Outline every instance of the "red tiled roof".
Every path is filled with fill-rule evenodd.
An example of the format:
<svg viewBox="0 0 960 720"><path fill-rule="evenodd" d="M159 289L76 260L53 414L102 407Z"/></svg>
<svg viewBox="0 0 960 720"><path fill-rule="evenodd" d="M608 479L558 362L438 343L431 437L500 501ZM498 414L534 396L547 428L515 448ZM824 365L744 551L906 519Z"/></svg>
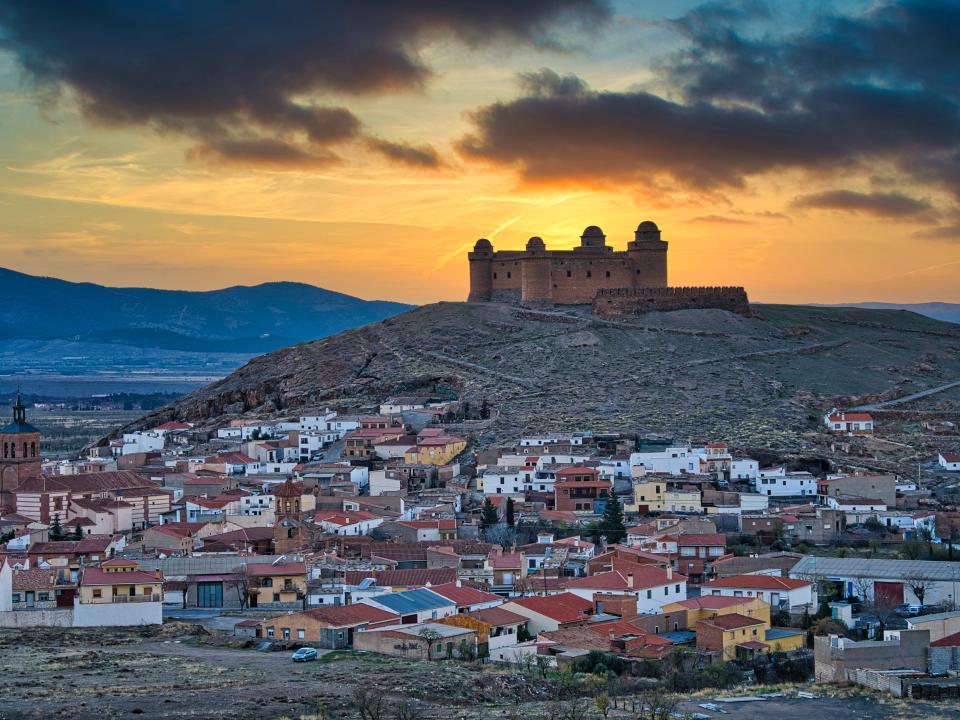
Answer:
<svg viewBox="0 0 960 720"><path fill-rule="evenodd" d="M831 422L855 422L872 421L873 419L869 413L859 412L841 412L830 415L828 419Z"/></svg>
<svg viewBox="0 0 960 720"><path fill-rule="evenodd" d="M676 603L690 610L704 609L711 610L717 610L737 605L754 600L754 598L742 598L725 596L701 595L701 596L681 601Z"/></svg>
<svg viewBox="0 0 960 720"><path fill-rule="evenodd" d="M173 522L149 527L147 531L157 532L174 537L182 539L187 537L193 535L209 523L203 522Z"/></svg>
<svg viewBox="0 0 960 720"><path fill-rule="evenodd" d="M481 609L470 613L472 617L489 624L495 626L518 624L522 624L528 621L527 617L498 606L489 608Z"/></svg>
<svg viewBox="0 0 960 720"><path fill-rule="evenodd" d="M706 590L713 588L739 588L769 590L791 590L811 586L811 582L795 579L763 575L736 575L712 581L704 584L701 589Z"/></svg>
<svg viewBox="0 0 960 720"><path fill-rule="evenodd" d="M943 637L940 639L930 643L930 647L956 647L960 646L960 632Z"/></svg>
<svg viewBox="0 0 960 720"><path fill-rule="evenodd" d="M726 546L726 538L724 534L720 533L700 533L696 534L692 533L690 534L682 534L677 537L678 546L698 546L702 545L719 546Z"/></svg>
<svg viewBox="0 0 960 720"><path fill-rule="evenodd" d="M309 609L299 613L334 627L347 627L371 623L375 623L394 620L399 616L395 613L361 603L356 604ZM289 619L291 615L282 615L275 619Z"/></svg>
<svg viewBox="0 0 960 720"><path fill-rule="evenodd" d="M360 522L378 519L382 519L383 516L373 513L359 510L355 511L323 512L315 514L313 520L318 523L324 522L334 524L342 527L355 524Z"/></svg>
<svg viewBox="0 0 960 720"><path fill-rule="evenodd" d="M740 647L748 649L764 651L768 649L769 645L765 643L758 641L746 641L748 642L738 643L736 647Z"/></svg>
<svg viewBox="0 0 960 720"><path fill-rule="evenodd" d="M412 568L410 569L395 569L372 571L368 570L350 571L345 572L345 583L351 585L356 585L368 578L374 578L380 587L416 587L428 585L449 583L456 580L457 576L456 568Z"/></svg>
<svg viewBox="0 0 960 720"><path fill-rule="evenodd" d="M250 464L258 464L259 461L243 453L237 452L230 452L212 456L205 459L205 464L218 464L222 463L229 464L245 465Z"/></svg>
<svg viewBox="0 0 960 720"><path fill-rule="evenodd" d="M291 561L293 562L271 563L252 563L247 565L247 574L253 577L282 576L289 575L306 575L307 570L304 562Z"/></svg>
<svg viewBox="0 0 960 720"><path fill-rule="evenodd" d="M14 571L12 583L12 587L13 591L33 590L42 590L51 589L57 586L56 578L57 574L56 570L36 568Z"/></svg>
<svg viewBox="0 0 960 720"><path fill-rule="evenodd" d="M753 618L737 613L732 613L721 615L705 620L699 622L710 624L725 630L729 630L742 628L765 624L763 620Z"/></svg>
<svg viewBox="0 0 960 720"><path fill-rule="evenodd" d="M941 453L942 457L943 457L945 462L950 463L960 463L960 454L952 453Z"/></svg>
<svg viewBox="0 0 960 720"><path fill-rule="evenodd" d="M532 611L561 623L573 622L587 617L587 612L593 608L593 603L571 593L562 593L557 595L516 598L508 601L514 604Z"/></svg>
<svg viewBox="0 0 960 720"><path fill-rule="evenodd" d="M83 569L80 585L114 585L160 583L164 582L162 574L158 576L150 572L137 570L124 572L108 572L96 567L88 567Z"/></svg>
<svg viewBox="0 0 960 720"><path fill-rule="evenodd" d="M81 540L71 541L55 541L35 543L29 547L28 553L32 555L69 555L96 552L105 552L111 543L113 538L109 535L88 535Z"/></svg>
<svg viewBox="0 0 960 720"><path fill-rule="evenodd" d="M629 563L622 562L617 564L614 570L568 581L567 588L614 590L636 590L667 585L673 583L685 582L688 578L678 573L672 573L668 576L667 570L656 565ZM633 575L632 586L629 579Z"/></svg>

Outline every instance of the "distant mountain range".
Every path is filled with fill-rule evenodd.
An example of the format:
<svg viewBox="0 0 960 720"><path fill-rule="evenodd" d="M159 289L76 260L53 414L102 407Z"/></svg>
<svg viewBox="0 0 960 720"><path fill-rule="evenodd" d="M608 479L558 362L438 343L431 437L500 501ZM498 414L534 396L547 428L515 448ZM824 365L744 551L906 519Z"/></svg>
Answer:
<svg viewBox="0 0 960 720"><path fill-rule="evenodd" d="M869 309L894 310L906 310L935 319L953 323L960 323L960 304L954 303L934 302L910 304L879 302L861 302L844 304L824 305L828 307L849 307Z"/></svg>
<svg viewBox="0 0 960 720"><path fill-rule="evenodd" d="M278 282L198 292L136 288L119 288L29 275L0 267L0 343L31 341L35 342L66 341L85 348L91 344L160 349L179 352L259 354L299 342L318 339L404 312L413 306L393 302L365 300L302 283Z"/></svg>

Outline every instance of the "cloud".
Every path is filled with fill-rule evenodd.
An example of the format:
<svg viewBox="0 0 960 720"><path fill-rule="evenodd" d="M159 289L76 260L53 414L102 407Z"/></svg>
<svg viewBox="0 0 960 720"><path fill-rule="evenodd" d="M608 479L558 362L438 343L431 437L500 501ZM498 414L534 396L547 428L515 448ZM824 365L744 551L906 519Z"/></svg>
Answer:
<svg viewBox="0 0 960 720"><path fill-rule="evenodd" d="M326 98L419 91L434 73L418 50L434 39L451 39L474 47L500 41L540 47L561 45L561 32L597 25L610 15L604 0L502 0L459 2L364 0L348 3L329 3L301 0L267 3L256 0L224 0L129 3L124 0L91 0L81 3L47 3L30 0L5 0L0 6L0 47L13 53L25 73L48 95L69 91L90 121L105 126L147 126L160 132L187 135L200 143L192 154L225 161L260 162L282 166L312 165L330 160L323 148L362 138L363 124L348 108L327 106ZM400 152L395 158L409 163L413 154Z"/></svg>
<svg viewBox="0 0 960 720"><path fill-rule="evenodd" d="M713 214L695 217L687 220L688 223L709 224L722 224L745 225L750 225L754 224L752 221Z"/></svg>
<svg viewBox="0 0 960 720"><path fill-rule="evenodd" d="M473 128L456 146L467 157L514 169L525 182L617 186L625 183L655 187L665 181L703 192L742 187L750 178L786 170L845 175L882 163L914 180L960 195L960 82L955 71L960 64L960 5L944 2L907 0L880 4L859 15L822 17L797 34L776 35L776 28L792 24L772 22L773 30L753 33L748 30L774 16L763 3L707 4L670 23L686 40L685 49L663 60L658 68L665 85L677 90L678 98L667 98L643 88L614 92L591 89L582 79L545 70L520 77L520 96L478 108L469 115Z"/></svg>
<svg viewBox="0 0 960 720"><path fill-rule="evenodd" d="M370 138L367 142L368 147L372 150L393 161L414 167L429 168L438 168L443 164L436 150L430 145L415 146L405 143L394 142L377 138Z"/></svg>
<svg viewBox="0 0 960 720"><path fill-rule="evenodd" d="M882 193L878 192L864 193L847 190L832 190L800 197L792 203L793 207L839 210L866 214L887 218L915 219L919 217L930 216L934 207L926 200L919 200L898 192Z"/></svg>
<svg viewBox="0 0 960 720"><path fill-rule="evenodd" d="M960 241L960 224L948 225L925 229L914 232L912 236L923 239L929 239L955 241Z"/></svg>

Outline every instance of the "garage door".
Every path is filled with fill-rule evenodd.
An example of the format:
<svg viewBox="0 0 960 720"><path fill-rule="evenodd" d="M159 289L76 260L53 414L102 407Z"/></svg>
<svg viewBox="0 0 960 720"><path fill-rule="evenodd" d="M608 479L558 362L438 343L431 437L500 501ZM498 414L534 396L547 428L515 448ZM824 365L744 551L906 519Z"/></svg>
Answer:
<svg viewBox="0 0 960 720"><path fill-rule="evenodd" d="M197 606L203 608L207 607L212 608L218 608L223 606L223 582L199 582L197 585Z"/></svg>
<svg viewBox="0 0 960 720"><path fill-rule="evenodd" d="M904 603L904 589L902 583L894 582L888 582L874 581L874 598L878 608L883 609L891 609Z"/></svg>

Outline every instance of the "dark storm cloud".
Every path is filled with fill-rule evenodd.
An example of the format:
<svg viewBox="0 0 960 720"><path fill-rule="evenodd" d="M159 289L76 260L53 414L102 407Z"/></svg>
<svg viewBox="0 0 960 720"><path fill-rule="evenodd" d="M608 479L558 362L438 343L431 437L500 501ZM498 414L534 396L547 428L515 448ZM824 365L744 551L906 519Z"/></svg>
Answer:
<svg viewBox="0 0 960 720"><path fill-rule="evenodd" d="M749 30L773 15L764 3L708 4L671 23L689 41L686 49L663 62L659 72L680 94L674 102L647 91L600 92L588 88L581 79L545 71L521 77L522 94L519 98L482 107L470 115L476 129L458 144L464 155L515 168L529 182L657 184L663 177L700 190L742 186L746 178L771 171L793 169L821 172L852 171L880 162L896 168L900 174L960 194L960 42L960 3L907 0L882 4L861 15L824 17L803 32L783 37Z"/></svg>
<svg viewBox="0 0 960 720"><path fill-rule="evenodd" d="M838 210L861 213L889 218L914 218L931 215L933 209L931 204L924 200L919 200L897 192L887 193L864 193L846 190L832 190L800 197L793 202L793 207Z"/></svg>
<svg viewBox="0 0 960 720"><path fill-rule="evenodd" d="M330 156L324 147L361 137L363 124L346 108L328 107L317 97L390 93L420 89L432 74L416 47L433 37L450 37L472 46L498 41L555 47L558 28L594 25L608 16L605 0L461 0L453 3L442 0L357 0L348 3L299 0L268 3L257 0L177 0L145 2L122 0L87 0L78 3L37 0L0 0L0 47L13 52L30 78L51 90L72 89L88 119L103 125L142 125L192 136L203 143L195 152L223 156L260 154L310 164Z"/></svg>
<svg viewBox="0 0 960 720"><path fill-rule="evenodd" d="M415 167L430 168L439 168L442 163L437 151L430 145L416 146L405 143L394 142L376 138L370 138L367 144L370 149L393 161Z"/></svg>
<svg viewBox="0 0 960 720"><path fill-rule="evenodd" d="M582 90L576 94L551 93L546 82L537 93L484 107L471 114L477 131L461 141L460 148L466 155L517 167L526 179L595 182L645 182L664 174L688 185L701 188L742 185L745 177L781 168L832 169L851 166L866 158L899 160L907 153L948 150L960 142L960 116L956 105L943 97L921 90L850 86L823 87L809 94L801 107L781 112L765 112L755 108L704 103L686 104L669 101L648 92L598 92Z"/></svg>

